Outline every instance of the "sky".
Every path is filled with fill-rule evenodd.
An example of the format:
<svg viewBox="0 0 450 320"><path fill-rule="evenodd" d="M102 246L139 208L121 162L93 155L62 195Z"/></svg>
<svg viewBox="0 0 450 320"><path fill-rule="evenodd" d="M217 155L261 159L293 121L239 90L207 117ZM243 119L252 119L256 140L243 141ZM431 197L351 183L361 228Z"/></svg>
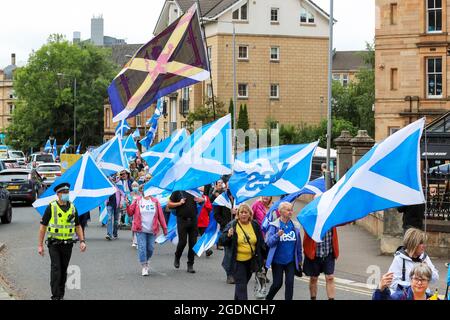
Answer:
<svg viewBox="0 0 450 320"><path fill-rule="evenodd" d="M58 33L65 35L68 40L72 40L74 31L80 31L82 40L90 38L90 21L93 16L103 15L104 21L104 34L118 38L125 39L127 43L145 43L153 37L152 33L162 7L164 0L80 0L76 1L58 0L13 0L7 10L3 10L0 19L0 70L11 63L11 53L16 53L16 63L20 66L26 63L31 52L38 49L46 42L49 34ZM337 22L334 32L334 47L338 50L364 50L366 41L373 42L375 25L375 0L334 0L334 15ZM329 13L329 0L314 0L319 5Z"/></svg>

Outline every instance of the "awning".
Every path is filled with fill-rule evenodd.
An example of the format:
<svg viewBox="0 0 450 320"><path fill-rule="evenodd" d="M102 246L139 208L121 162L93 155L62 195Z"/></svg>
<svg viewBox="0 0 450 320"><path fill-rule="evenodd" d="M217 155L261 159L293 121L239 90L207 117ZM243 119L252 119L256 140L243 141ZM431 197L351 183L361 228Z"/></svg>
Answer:
<svg viewBox="0 0 450 320"><path fill-rule="evenodd" d="M425 155L429 159L450 160L450 145L444 144L428 144L427 147L427 154L425 154L425 148L423 144L421 146L421 158L425 160Z"/></svg>

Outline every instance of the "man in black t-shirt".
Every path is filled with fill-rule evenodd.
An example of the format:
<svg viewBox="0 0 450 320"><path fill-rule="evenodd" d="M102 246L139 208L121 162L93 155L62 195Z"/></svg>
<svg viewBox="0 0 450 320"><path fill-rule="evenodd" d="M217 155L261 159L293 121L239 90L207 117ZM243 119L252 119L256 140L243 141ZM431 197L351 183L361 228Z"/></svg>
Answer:
<svg viewBox="0 0 450 320"><path fill-rule="evenodd" d="M201 203L204 202L203 197L196 197L185 191L175 191L171 196L169 200L168 207L170 209L175 209L177 218L178 244L175 254L174 267L178 269L180 265L180 259L189 238L189 246L187 268L187 272L192 273L196 273L193 268L195 253L193 249L198 237L197 216L197 203Z"/></svg>

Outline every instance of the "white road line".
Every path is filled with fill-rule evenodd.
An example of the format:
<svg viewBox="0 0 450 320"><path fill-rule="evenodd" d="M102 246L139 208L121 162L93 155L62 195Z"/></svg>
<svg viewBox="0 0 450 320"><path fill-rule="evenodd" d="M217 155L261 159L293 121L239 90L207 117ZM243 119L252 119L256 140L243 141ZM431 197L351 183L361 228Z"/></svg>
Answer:
<svg viewBox="0 0 450 320"><path fill-rule="evenodd" d="M335 288L339 290L355 293L367 296L372 296L372 290L368 289L367 290L363 290L358 288L355 288L350 285L346 285L340 284L336 281L335 282ZM301 281L305 283L309 283L309 277L301 278L296 277L295 279L299 281ZM319 278L318 283L318 284L322 286L326 286L326 282L323 280ZM346 282L350 283L351 281L352 280L348 280L344 282ZM346 280L344 279L338 279L341 280Z"/></svg>

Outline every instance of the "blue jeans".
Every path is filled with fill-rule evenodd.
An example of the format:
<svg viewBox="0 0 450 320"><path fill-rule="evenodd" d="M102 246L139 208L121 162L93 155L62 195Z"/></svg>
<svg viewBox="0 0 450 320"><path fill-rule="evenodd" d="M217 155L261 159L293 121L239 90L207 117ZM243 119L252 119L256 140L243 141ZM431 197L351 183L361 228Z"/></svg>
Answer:
<svg viewBox="0 0 450 320"><path fill-rule="evenodd" d="M139 261L142 265L146 264L149 261L153 254L155 237L153 233L136 232L137 241L138 247L138 255Z"/></svg>
<svg viewBox="0 0 450 320"><path fill-rule="evenodd" d="M120 215L120 213L118 209L113 207L107 206L108 217L107 228L107 235L116 237L118 236L118 226Z"/></svg>

